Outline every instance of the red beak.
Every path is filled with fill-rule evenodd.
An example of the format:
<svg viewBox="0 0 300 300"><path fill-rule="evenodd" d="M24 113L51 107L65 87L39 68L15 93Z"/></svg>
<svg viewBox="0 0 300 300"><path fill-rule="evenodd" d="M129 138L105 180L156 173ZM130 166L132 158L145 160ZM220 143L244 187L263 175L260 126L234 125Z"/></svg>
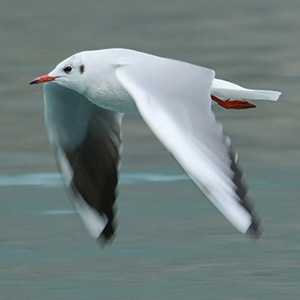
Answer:
<svg viewBox="0 0 300 300"><path fill-rule="evenodd" d="M40 76L35 79L28 84L32 85L30 84L36 84L48 82L53 81L60 76L51 77L53 76L46 75L42 75L44 76Z"/></svg>

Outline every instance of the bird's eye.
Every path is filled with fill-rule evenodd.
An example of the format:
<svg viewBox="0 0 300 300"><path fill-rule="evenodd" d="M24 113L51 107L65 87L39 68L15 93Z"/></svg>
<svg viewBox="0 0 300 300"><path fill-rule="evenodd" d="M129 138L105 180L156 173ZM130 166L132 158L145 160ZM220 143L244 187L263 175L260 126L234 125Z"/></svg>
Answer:
<svg viewBox="0 0 300 300"><path fill-rule="evenodd" d="M64 72L68 74L72 71L72 67L70 65L66 66L63 70Z"/></svg>

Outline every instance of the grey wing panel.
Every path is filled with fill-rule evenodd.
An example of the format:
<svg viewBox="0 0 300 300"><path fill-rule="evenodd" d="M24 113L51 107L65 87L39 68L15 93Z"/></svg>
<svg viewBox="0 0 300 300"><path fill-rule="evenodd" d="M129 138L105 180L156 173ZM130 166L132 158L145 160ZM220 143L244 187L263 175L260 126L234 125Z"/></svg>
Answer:
<svg viewBox="0 0 300 300"><path fill-rule="evenodd" d="M121 143L121 114L103 109L94 105L83 96L76 92L53 83L49 83L44 86L45 104L45 119L51 143L55 151L58 164L68 186L72 191L72 198L75 202L75 206L78 210L77 202L83 200L104 219L106 224L104 230L97 235L108 239L114 234L114 205L116 197L116 191L118 180L118 168L120 159ZM80 214L88 228L91 220L85 220L88 216Z"/></svg>

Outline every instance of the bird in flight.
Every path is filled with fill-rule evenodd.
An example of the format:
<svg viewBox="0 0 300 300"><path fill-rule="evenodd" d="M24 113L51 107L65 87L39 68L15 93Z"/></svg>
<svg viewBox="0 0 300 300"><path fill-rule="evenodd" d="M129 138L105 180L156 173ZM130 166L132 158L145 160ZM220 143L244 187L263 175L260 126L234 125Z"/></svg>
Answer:
<svg viewBox="0 0 300 300"><path fill-rule="evenodd" d="M230 139L223 134L222 126L216 120L210 106L213 102L227 109L243 109L255 107L250 101L255 100L267 100L276 101L282 93L274 91L247 89L227 81L216 79L214 71L200 66L126 49L104 49L106 50L87 51L75 54L58 64L55 69L48 74L36 78L30 84L44 83L45 119L50 141L53 147L59 168L70 193L73 204L92 237L107 242L111 240L115 233L115 206L119 167L122 148L121 133L121 122L124 113L139 113L152 131L192 180L213 204L238 231L251 234L258 237L261 232L259 219L254 215L253 207L246 198L247 190L242 181L242 174L237 165L237 156L230 146Z"/></svg>

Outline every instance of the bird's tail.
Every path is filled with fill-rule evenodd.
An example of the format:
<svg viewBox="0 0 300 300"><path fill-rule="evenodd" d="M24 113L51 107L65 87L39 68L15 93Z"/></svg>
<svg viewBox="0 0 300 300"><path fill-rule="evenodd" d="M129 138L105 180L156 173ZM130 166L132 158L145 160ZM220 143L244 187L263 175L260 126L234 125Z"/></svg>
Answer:
<svg viewBox="0 0 300 300"><path fill-rule="evenodd" d="M264 100L277 101L281 94L282 93L277 91L261 90L257 90L247 89L240 86L224 80L214 79L212 85L211 91L211 95L223 100L234 100L238 99L245 100Z"/></svg>

